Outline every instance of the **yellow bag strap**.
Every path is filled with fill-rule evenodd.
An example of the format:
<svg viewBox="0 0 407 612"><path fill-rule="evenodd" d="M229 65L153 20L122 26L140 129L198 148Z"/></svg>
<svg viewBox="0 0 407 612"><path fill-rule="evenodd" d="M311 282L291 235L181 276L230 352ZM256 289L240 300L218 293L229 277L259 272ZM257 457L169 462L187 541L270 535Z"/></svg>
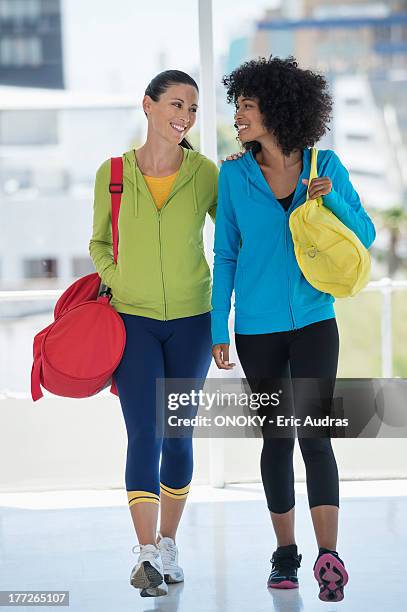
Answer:
<svg viewBox="0 0 407 612"><path fill-rule="evenodd" d="M307 190L307 201L309 198L309 187L312 179L318 177L317 168L317 159L318 151L314 146L311 150L311 165L309 179Z"/></svg>

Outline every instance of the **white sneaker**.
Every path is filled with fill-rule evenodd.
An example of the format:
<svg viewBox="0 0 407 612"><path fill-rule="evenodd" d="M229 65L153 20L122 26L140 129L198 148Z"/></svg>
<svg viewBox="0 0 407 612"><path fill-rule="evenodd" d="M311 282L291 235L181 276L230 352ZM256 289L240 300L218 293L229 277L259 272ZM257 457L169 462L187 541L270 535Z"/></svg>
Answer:
<svg viewBox="0 0 407 612"><path fill-rule="evenodd" d="M135 553L140 550L138 562L132 570L130 578L130 584L136 588L141 588L140 595L144 597L152 596L150 597L165 595L168 593L168 587L164 580L163 563L161 559L160 552L156 546L152 544L134 546L132 550Z"/></svg>
<svg viewBox="0 0 407 612"><path fill-rule="evenodd" d="M163 565L164 577L165 582L168 584L178 583L184 581L184 574L182 569L178 564L178 549L173 539L169 537L162 537L158 543L158 547L160 552Z"/></svg>

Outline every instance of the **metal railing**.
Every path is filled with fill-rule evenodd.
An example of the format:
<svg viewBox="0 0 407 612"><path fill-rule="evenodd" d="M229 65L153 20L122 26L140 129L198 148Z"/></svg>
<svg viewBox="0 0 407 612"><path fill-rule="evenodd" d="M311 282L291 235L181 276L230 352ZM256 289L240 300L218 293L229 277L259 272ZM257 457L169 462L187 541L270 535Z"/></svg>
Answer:
<svg viewBox="0 0 407 612"><path fill-rule="evenodd" d="M382 294L381 317L381 346L382 378L391 378L393 374L393 345L392 322L392 295L394 291L403 290L407 290L407 280L393 280L386 277L376 281L372 281L363 289L361 293L368 292L379 292ZM0 291L0 304L4 302L39 301L50 300L57 300L61 295L65 289L56 289L52 290L20 290Z"/></svg>
<svg viewBox="0 0 407 612"><path fill-rule="evenodd" d="M393 342L392 323L393 319L392 312L392 295L395 290L407 290L407 280L395 280L385 277L378 281L371 281L362 292L378 291L382 294L381 317L381 348L382 378L391 378L393 375Z"/></svg>

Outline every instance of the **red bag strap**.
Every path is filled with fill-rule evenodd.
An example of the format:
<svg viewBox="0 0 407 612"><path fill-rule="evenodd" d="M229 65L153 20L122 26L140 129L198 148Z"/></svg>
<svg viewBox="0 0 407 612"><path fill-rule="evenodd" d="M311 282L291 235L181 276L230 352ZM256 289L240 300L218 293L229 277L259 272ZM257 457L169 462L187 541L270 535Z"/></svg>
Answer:
<svg viewBox="0 0 407 612"><path fill-rule="evenodd" d="M119 395L118 392L117 388L116 383L113 377L112 378L112 383L110 389L110 391L113 395L114 393L117 397Z"/></svg>
<svg viewBox="0 0 407 612"><path fill-rule="evenodd" d="M33 348L33 363L31 371L31 394L33 401L35 401L43 397L43 394L41 389L42 377L42 346L43 340L48 330L52 327L53 322L34 337Z"/></svg>
<svg viewBox="0 0 407 612"><path fill-rule="evenodd" d="M43 395L40 384L41 380L42 365L41 356L34 358L33 363L31 371L31 394L33 401L37 401L39 399L43 397Z"/></svg>
<svg viewBox="0 0 407 612"><path fill-rule="evenodd" d="M111 167L109 189L111 196L111 209L112 231L113 253L115 263L117 263L118 249L118 222L121 200L123 189L123 161L122 157L111 158Z"/></svg>

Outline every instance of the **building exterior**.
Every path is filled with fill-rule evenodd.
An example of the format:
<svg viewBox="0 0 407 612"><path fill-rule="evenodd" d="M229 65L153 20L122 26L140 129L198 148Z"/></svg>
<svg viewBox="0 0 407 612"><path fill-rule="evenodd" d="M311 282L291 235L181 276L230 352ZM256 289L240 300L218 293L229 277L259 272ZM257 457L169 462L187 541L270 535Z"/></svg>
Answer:
<svg viewBox="0 0 407 612"><path fill-rule="evenodd" d="M404 198L405 188L403 170L400 166L389 123L389 108L378 106L369 78L361 73L351 75L339 75L333 80L332 91L335 103L334 108L332 127L333 147L349 170L351 178L365 205L370 209L381 210L400 205ZM397 125L393 128L399 133Z"/></svg>
<svg viewBox="0 0 407 612"><path fill-rule="evenodd" d="M334 148L349 169L352 179L367 207L381 209L406 204L407 186L405 163L407 148L407 6L406 0L383 2L341 0L291 0L278 8L267 10L243 44L242 39L232 41L228 65L238 54L240 62L253 57L274 55L281 57L294 56L302 67L324 72L334 99L334 110L331 130L318 144L320 148Z"/></svg>
<svg viewBox="0 0 407 612"><path fill-rule="evenodd" d="M139 139L138 132L139 126L145 123L143 114L130 97L92 95L85 93L17 88L0 88L0 223L5 230L0 243L0 289L61 287L74 278L93 271L93 265L88 253L88 245L92 229L94 174L102 161L129 149Z"/></svg>
<svg viewBox="0 0 407 612"><path fill-rule="evenodd" d="M56 89L64 87L63 54L60 0L0 0L0 85L7 85Z"/></svg>

